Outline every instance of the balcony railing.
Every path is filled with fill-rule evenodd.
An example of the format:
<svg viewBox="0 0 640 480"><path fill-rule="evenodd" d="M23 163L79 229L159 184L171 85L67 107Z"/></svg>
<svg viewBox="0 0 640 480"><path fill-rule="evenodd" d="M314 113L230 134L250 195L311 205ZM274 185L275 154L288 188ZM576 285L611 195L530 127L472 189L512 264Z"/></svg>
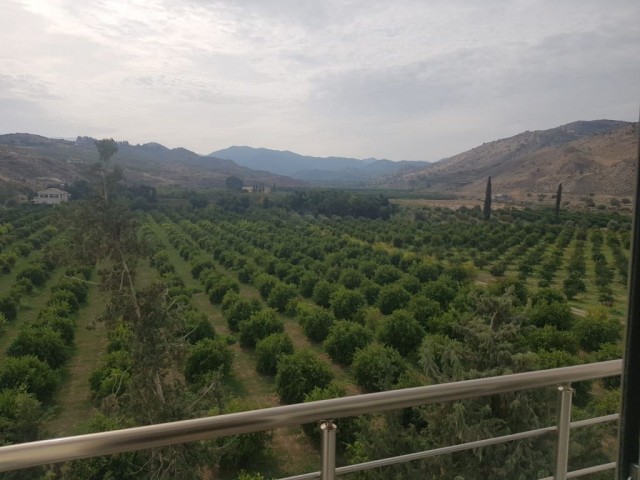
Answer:
<svg viewBox="0 0 640 480"><path fill-rule="evenodd" d="M571 423L572 382L576 382L621 375L622 360L604 362L419 387L353 396L174 422L0 447L0 472L66 461L165 446L188 442L299 425L314 422L321 422L322 440L321 470L288 478L288 480L316 479L331 480L337 476L440 455L539 436L555 432L557 439L555 474L551 479L563 480L615 468L615 463L594 466L577 471L567 472L570 428L617 420L618 415L614 414ZM557 385L559 401L557 425L478 441L336 468L335 462L336 428L333 420L341 418L437 403L539 388Z"/></svg>

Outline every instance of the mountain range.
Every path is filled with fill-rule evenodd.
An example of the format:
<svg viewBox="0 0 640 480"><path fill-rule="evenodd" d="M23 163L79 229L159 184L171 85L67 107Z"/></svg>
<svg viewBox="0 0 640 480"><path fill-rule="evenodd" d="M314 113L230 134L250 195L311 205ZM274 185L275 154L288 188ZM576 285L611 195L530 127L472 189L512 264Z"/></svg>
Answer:
<svg viewBox="0 0 640 480"><path fill-rule="evenodd" d="M118 151L112 161L121 166L130 181L157 186L181 186L189 188L224 187L226 179L232 175L240 177L247 186L257 183L287 187L311 185L394 188L428 192L439 192L468 197L483 197L488 175L492 177L493 191L518 197L534 193L553 193L560 182L566 194L585 195L592 193L603 195L628 196L633 194L638 146L638 124L611 120L576 121L548 130L528 131L506 138L489 142L462 153L433 163L338 157L323 158L300 155L294 152L235 146L203 156L183 148L170 149L158 143L135 145L125 141L118 142ZM0 135L0 184L11 185L23 190L70 182L87 177L90 168L98 159L93 137L79 137L75 140L53 139L26 133Z"/></svg>
<svg viewBox="0 0 640 480"><path fill-rule="evenodd" d="M122 168L128 180L135 183L142 183L154 186L181 186L189 188L224 188L226 179L233 175L243 179L246 184L262 183L269 186L273 184L292 187L304 185L303 182L284 176L265 171L254 170L238 165L232 161L213 157L205 157L183 148L170 149L158 143L135 145L122 141L118 143L118 151L111 160ZM31 134L20 133L16 134L0 135L0 182L27 189L35 189L54 184L70 183L79 179L86 179L91 166L99 160L93 137L79 137L74 141L48 138Z"/></svg>
<svg viewBox="0 0 640 480"><path fill-rule="evenodd" d="M558 184L563 182L563 192L578 195L596 194L617 196L633 194L638 152L638 123L607 120L575 122L547 130L537 131L527 131L511 137L490 142L454 156L433 163L418 171L388 179L386 184L401 188L446 192L467 196L479 197L484 195L487 177L491 175L493 191L516 196L526 193L555 192Z"/></svg>
<svg viewBox="0 0 640 480"><path fill-rule="evenodd" d="M212 152L209 156L231 160L240 165L253 169L267 170L276 173L289 176L295 179L316 183L353 186L358 184L364 185L372 179L419 170L427 166L429 162L421 161L394 161L372 158L363 160L359 159L342 157L321 157L307 156L288 151L281 151L243 146L233 146L225 149Z"/></svg>

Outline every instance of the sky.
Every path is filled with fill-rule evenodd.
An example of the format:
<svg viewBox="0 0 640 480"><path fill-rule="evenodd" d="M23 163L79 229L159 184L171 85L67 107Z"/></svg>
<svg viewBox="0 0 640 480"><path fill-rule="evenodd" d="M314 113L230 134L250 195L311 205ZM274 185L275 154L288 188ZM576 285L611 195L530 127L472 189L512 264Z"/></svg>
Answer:
<svg viewBox="0 0 640 480"><path fill-rule="evenodd" d="M85 0L0 0L0 133L28 132L53 137L93 136L139 143L156 142L205 154L236 144L294 151L305 155L435 161L479 145L525 131L551 128L577 120L611 119L637 121L640 104L640 2L634 0Z"/></svg>

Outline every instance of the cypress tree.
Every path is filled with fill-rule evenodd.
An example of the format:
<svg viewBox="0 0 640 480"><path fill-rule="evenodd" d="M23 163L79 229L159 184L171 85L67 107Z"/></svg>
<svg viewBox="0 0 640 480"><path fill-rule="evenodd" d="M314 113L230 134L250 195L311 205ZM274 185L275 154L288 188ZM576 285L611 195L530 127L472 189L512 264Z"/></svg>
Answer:
<svg viewBox="0 0 640 480"><path fill-rule="evenodd" d="M490 220L491 212L492 191L491 188L491 175L488 178L486 189L484 204L483 212L483 216L486 221Z"/></svg>
<svg viewBox="0 0 640 480"><path fill-rule="evenodd" d="M559 183L557 189L556 195L555 214L556 219L560 218L559 217L561 201L562 191L562 183Z"/></svg>

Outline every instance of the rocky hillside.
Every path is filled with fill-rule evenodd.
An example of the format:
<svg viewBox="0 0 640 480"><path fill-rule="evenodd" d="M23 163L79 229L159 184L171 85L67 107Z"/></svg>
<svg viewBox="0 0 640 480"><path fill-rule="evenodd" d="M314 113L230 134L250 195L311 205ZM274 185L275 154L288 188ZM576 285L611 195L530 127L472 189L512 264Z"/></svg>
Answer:
<svg viewBox="0 0 640 480"><path fill-rule="evenodd" d="M492 176L493 192L518 196L523 194L555 192L558 183L562 182L564 192L577 195L597 194L602 195L625 196L633 194L638 144L638 124L606 120L575 122L548 130L525 132L512 137L487 143L468 151L432 164L420 171L397 177L391 182L396 186L405 186L419 189L443 191L473 196L483 196L487 177Z"/></svg>
<svg viewBox="0 0 640 480"><path fill-rule="evenodd" d="M171 149L156 143L150 143L142 145L132 145L127 142L118 142L118 151L112 162L122 167L128 180L134 183L143 183L154 186L170 186L175 185L192 188L203 187L224 187L226 178L232 175L239 176L246 184L261 183L268 185L292 186L301 185L300 181L268 172L254 170L238 165L232 161L213 157L204 157L183 148ZM9 134L0 136L0 182L24 189L38 189L53 184L69 183L86 177L92 164L98 161L97 151L94 144L94 139L87 137L79 137L74 141L53 139L31 134Z"/></svg>

